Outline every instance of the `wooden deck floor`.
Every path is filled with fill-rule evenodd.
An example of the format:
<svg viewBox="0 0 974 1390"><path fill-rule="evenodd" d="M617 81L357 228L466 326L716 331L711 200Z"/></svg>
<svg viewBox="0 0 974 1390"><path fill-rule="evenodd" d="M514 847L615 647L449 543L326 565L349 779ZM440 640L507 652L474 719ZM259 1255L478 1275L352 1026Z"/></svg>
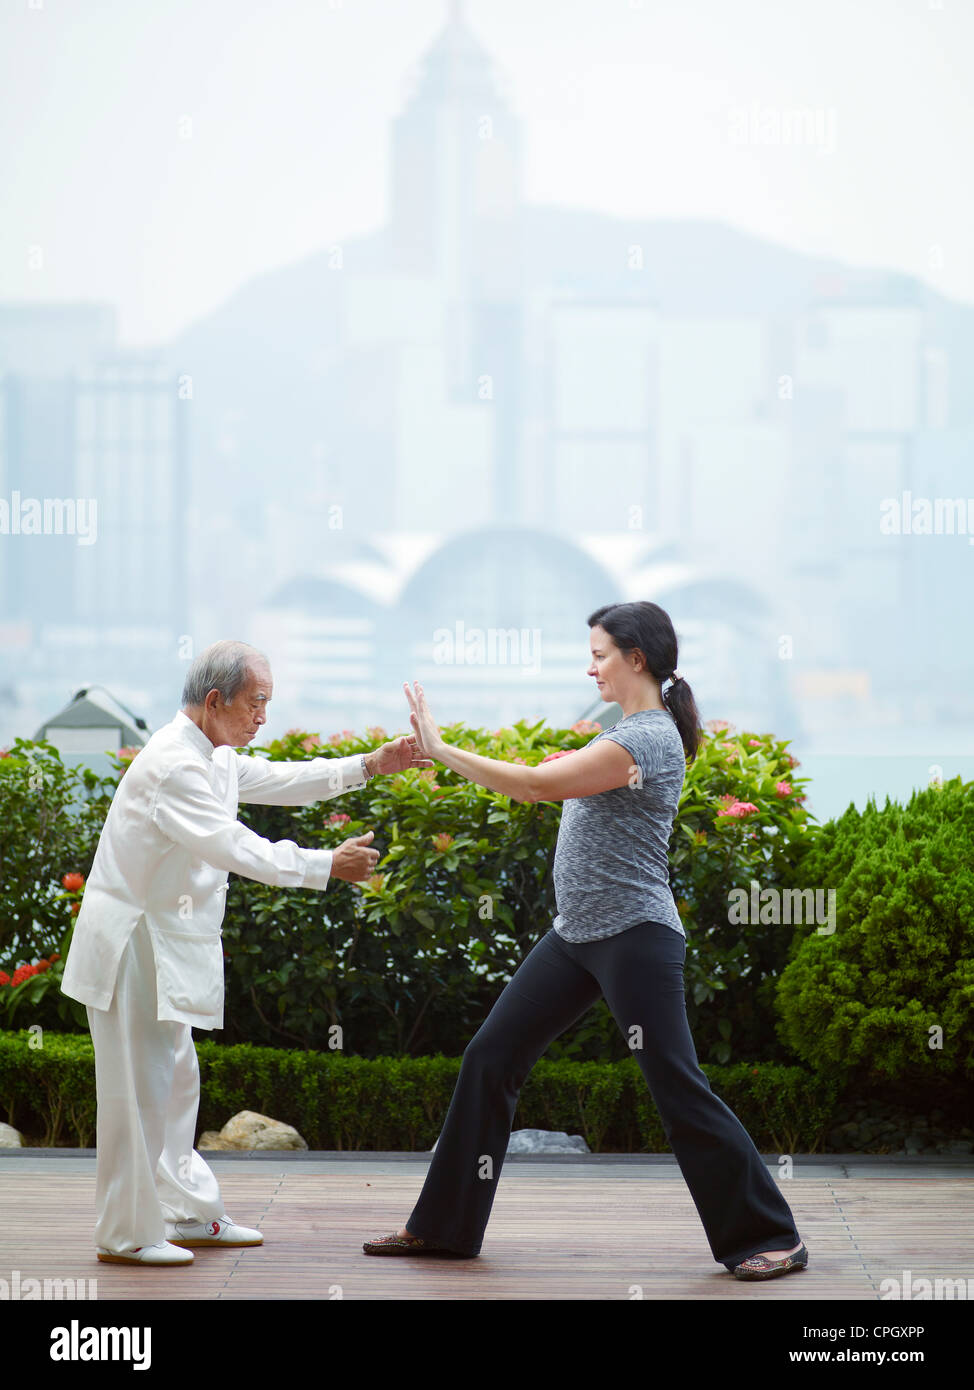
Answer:
<svg viewBox="0 0 974 1390"><path fill-rule="evenodd" d="M375 1163L359 1158L304 1164L212 1160L231 1216L263 1230L265 1245L248 1250L198 1250L193 1266L159 1272L96 1262L93 1243L94 1160L0 1158L0 1279L95 1279L101 1300L325 1300L335 1298L366 1300L585 1300L672 1299L879 1300L886 1278L957 1278L974 1279L968 1239L974 1226L974 1167L880 1169L802 1166L786 1185L788 1200L811 1256L808 1270L763 1285L743 1284L714 1262L694 1206L677 1166L506 1164L480 1258L466 1261L366 1257L361 1241L393 1230L406 1219L422 1185L426 1162Z"/></svg>

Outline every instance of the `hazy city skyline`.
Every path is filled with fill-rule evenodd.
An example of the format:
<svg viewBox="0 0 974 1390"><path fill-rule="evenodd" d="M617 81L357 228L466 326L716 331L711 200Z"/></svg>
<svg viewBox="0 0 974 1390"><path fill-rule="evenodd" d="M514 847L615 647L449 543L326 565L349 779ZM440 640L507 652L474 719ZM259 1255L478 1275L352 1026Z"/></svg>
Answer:
<svg viewBox="0 0 974 1390"><path fill-rule="evenodd" d="M252 279L382 226L390 206L388 128L407 102L414 67L455 8L443 0L338 0L261 6L248 0L132 7L116 0L70 9L50 0L27 0L0 13L0 198L0 299L107 302L116 307L122 346L159 345L205 316ZM967 98L963 55L974 52L974 10L946 0L891 7L877 0L850 9L838 0L771 5L765 0L714 1L672 10L650 0L577 3L466 0L461 12L497 66L505 97L524 128L524 199L530 204L591 210L624 218L710 218L794 250L905 272L961 302L974 303L974 191L963 172L974 137L974 109Z"/></svg>
<svg viewBox="0 0 974 1390"><path fill-rule="evenodd" d="M974 308L945 286L965 281L968 208L951 79L930 66L949 25L956 54L967 32L953 11L904 12L881 31L830 11L774 10L750 4L713 14L694 48L691 21L647 4L559 9L556 23L532 7L513 39L509 8L451 4L388 11L378 4L290 5L273 13L213 4L181 28L148 11L96 23L39 1L4 17L34 92L31 123L9 135L0 270L0 742L39 727L79 685L99 684L157 725L169 716L187 659L216 637L241 636L271 653L277 690L271 726L329 730L398 719L402 678L424 678L441 717L495 725L523 717L570 723L594 704L586 673L584 615L604 602L651 598L671 611L701 713L775 731L818 760L813 800L834 811L871 786L896 793L971 761L969 656L955 640L970 583L967 535L884 524L892 507L910 523L910 497L943 518L966 492L974 427ZM875 48L913 40L914 83L928 75L936 95L911 117L915 149L891 147L905 116L887 86L903 55L852 91L867 38ZM515 632L514 658L466 660L465 639ZM83 55L99 39L71 121L58 115L79 79L61 54ZM316 52L344 58L341 83L323 88L307 76ZM145 349L132 343L164 318L176 327ZM894 161L903 217L888 216ZM586 23L594 33L575 65L568 57ZM61 536L61 514L98 530ZM831 65L808 66L831 38Z"/></svg>

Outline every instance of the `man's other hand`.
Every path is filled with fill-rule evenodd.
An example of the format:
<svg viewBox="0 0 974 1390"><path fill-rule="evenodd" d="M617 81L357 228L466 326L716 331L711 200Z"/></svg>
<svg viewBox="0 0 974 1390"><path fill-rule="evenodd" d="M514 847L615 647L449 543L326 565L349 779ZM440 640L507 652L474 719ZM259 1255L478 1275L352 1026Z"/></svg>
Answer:
<svg viewBox="0 0 974 1390"><path fill-rule="evenodd" d="M346 840L333 851L331 875L345 881L356 882L366 880L374 873L379 857L378 851L368 848L375 832L370 831L362 835Z"/></svg>

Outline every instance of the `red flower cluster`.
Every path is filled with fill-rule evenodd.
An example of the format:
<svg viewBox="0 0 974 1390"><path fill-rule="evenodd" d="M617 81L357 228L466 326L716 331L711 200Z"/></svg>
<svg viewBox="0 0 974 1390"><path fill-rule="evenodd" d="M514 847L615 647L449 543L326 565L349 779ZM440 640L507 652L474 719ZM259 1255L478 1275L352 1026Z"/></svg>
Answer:
<svg viewBox="0 0 974 1390"><path fill-rule="evenodd" d="M44 973L50 969L52 964L60 958L57 952L49 958L43 959L33 964L19 966L15 969L12 977L0 971L0 986L9 985L12 989L35 975Z"/></svg>
<svg viewBox="0 0 974 1390"><path fill-rule="evenodd" d="M82 889L85 881L83 875L73 872L64 875L62 879L62 885L67 892L76 892Z"/></svg>

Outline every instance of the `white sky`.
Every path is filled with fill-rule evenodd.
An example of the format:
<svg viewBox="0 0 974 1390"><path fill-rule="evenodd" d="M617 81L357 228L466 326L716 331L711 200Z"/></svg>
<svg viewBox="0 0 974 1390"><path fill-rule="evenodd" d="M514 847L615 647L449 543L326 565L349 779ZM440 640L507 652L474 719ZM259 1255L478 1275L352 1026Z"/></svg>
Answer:
<svg viewBox="0 0 974 1390"><path fill-rule="evenodd" d="M161 341L221 303L244 279L380 225L385 218L389 124L402 106L409 69L444 24L444 0L0 0L0 299L107 301L117 306L123 342L135 346ZM972 0L478 0L466 0L468 21L507 78L506 91L525 128L525 199L631 216L718 219L790 247L915 274L945 293L974 304L974 103L969 98L974 41ZM816 144L734 143L731 113L753 106L776 113L798 106L820 112L823 133ZM181 138L180 122L189 116L192 138Z"/></svg>

